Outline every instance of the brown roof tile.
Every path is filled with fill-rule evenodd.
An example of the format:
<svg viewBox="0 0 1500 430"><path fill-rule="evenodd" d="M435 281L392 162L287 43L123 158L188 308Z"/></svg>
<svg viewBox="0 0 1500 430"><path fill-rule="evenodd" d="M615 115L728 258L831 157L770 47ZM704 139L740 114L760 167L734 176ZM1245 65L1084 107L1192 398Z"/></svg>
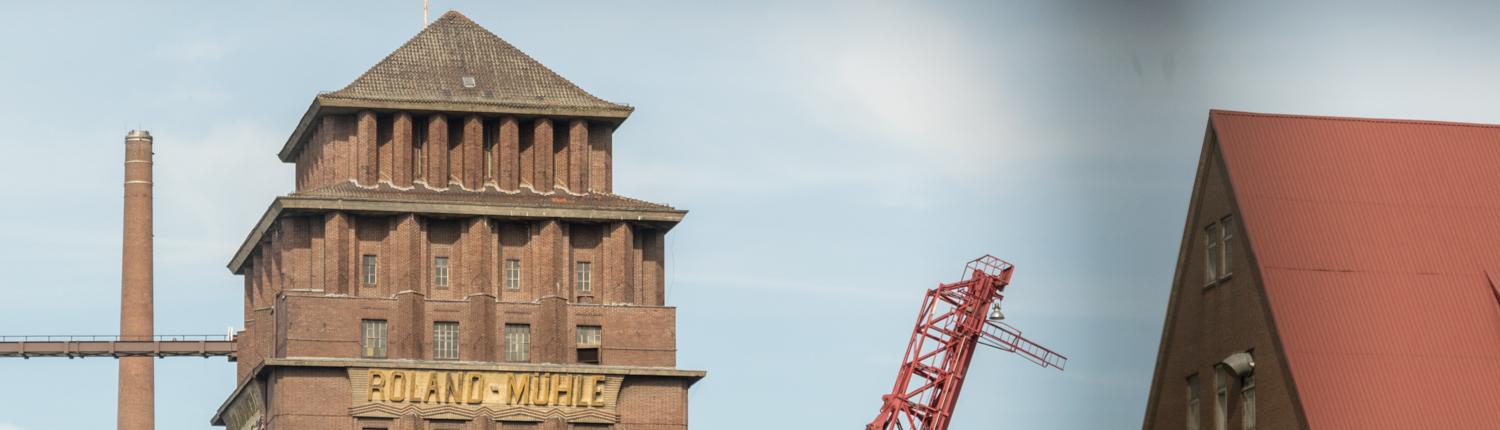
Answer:
<svg viewBox="0 0 1500 430"><path fill-rule="evenodd" d="M395 102L480 104L530 108L631 111L629 107L595 97L546 67L515 47L456 11L449 11L346 87L321 97Z"/></svg>

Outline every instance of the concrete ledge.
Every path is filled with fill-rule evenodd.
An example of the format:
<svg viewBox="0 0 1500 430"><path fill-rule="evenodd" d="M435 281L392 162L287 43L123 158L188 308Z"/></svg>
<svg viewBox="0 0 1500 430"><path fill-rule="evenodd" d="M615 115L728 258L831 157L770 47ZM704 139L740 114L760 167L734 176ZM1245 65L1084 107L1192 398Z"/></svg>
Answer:
<svg viewBox="0 0 1500 430"><path fill-rule="evenodd" d="M474 370L508 372L586 373L608 375L668 377L690 379L691 384L707 376L705 371L655 367L593 365L510 363L463 361L406 360L398 359L354 359L307 357L292 357L290 358L266 358L260 366L267 367L391 368L443 370Z"/></svg>

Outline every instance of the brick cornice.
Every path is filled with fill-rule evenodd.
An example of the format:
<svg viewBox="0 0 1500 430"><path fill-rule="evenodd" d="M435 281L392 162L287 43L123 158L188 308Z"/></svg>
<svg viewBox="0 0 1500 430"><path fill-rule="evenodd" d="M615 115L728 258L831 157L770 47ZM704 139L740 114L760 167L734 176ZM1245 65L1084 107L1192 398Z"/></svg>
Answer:
<svg viewBox="0 0 1500 430"><path fill-rule="evenodd" d="M596 109L508 105L438 101L394 101L338 97L320 93L315 98L277 155L284 162L293 162L318 118L326 114L352 113L360 110L420 112L434 112L439 113L508 115L522 117L548 117L594 119L612 122L617 128L634 110L624 109Z"/></svg>
<svg viewBox="0 0 1500 430"><path fill-rule="evenodd" d="M687 210L657 210L620 208L528 206L461 203L439 203L365 199L284 196L276 198L244 241L227 266L232 273L241 274L244 265L252 255L264 236L285 212L342 212L390 214L411 213L450 216L476 216L512 219L555 219L579 221L626 221L659 223L669 229L685 217Z"/></svg>

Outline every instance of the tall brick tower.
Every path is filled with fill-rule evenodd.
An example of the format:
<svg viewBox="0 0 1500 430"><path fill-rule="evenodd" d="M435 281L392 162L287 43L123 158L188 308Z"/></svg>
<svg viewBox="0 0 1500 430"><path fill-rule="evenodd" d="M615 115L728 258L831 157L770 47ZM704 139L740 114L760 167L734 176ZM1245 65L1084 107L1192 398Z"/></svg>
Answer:
<svg viewBox="0 0 1500 430"><path fill-rule="evenodd" d="M245 328L238 336L238 387L214 416L212 423L234 429L687 429L687 389L705 373L676 369L675 310L664 302L664 236L687 212L612 193L612 133L633 110L589 94L457 12L448 12L342 90L317 95L279 154L282 161L295 164L296 190L275 200L229 263L230 271L244 276Z"/></svg>
<svg viewBox="0 0 1500 430"><path fill-rule="evenodd" d="M153 139L148 131L134 130L128 133L125 140L125 166L122 253L122 279L120 341L150 341L153 337L153 181L152 149ZM150 430L154 428L154 357L131 356L119 358L117 428L121 430Z"/></svg>

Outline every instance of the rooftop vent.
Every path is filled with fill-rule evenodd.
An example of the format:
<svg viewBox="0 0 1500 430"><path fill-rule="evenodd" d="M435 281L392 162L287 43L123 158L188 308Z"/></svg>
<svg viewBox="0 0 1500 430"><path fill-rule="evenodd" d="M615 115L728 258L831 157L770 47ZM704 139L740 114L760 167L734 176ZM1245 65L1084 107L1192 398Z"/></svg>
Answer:
<svg viewBox="0 0 1500 430"><path fill-rule="evenodd" d="M468 88L475 88L476 84L475 78L471 76L462 76L462 83L463 87Z"/></svg>

